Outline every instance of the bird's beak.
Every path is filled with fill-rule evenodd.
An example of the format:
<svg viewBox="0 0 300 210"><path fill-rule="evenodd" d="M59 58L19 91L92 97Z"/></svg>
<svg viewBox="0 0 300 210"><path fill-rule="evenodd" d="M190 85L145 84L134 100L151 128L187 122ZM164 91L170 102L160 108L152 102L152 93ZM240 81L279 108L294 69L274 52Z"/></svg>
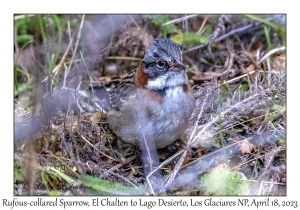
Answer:
<svg viewBox="0 0 300 210"><path fill-rule="evenodd" d="M186 66L180 61L176 60L174 64L174 68L175 67L177 71L185 70L186 68Z"/></svg>

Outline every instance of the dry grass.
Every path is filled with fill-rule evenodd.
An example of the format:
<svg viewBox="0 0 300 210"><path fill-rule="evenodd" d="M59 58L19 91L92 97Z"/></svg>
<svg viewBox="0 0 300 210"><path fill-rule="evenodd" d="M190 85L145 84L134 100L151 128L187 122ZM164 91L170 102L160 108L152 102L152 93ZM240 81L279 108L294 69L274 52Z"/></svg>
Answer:
<svg viewBox="0 0 300 210"><path fill-rule="evenodd" d="M209 43L184 49L184 61L189 63L187 70L196 98L196 108L191 117L188 130L183 138L171 145L172 151L160 150L158 154L160 161L152 172L145 174L140 151L135 146L123 145L110 129L105 119L105 112L107 105L105 98L105 90L98 86L113 87L123 75L137 66L153 36L158 37L164 33L156 33L159 27L148 18L137 16L116 16L110 15L91 17L76 17L80 23L74 30L67 26L64 32L67 38L66 45L58 56L58 60L51 70L42 60L49 60L53 48L60 47L49 41L50 33L47 29L48 47L35 48L31 45L22 51L16 46L17 51L21 51L17 65L33 78L33 88L15 95L15 160L21 168L22 178L14 184L18 195L48 195L53 193L46 189L34 189L32 183L37 182L42 186L51 186L58 195L71 195L100 194L107 191L92 192L83 190L68 190L60 188L61 183L67 184L70 178L78 183L91 184L95 181L82 181L81 176L91 176L101 180L110 180L113 189L113 183L120 183L126 186L141 190L141 194L161 194L206 195L207 191L203 189L198 181L201 176L222 163L226 164L231 171L238 172L245 182L251 182L250 194L257 195L284 194L285 182L286 99L285 46L276 47L268 51L262 23L249 19L240 20L238 16L224 15L217 18L213 16L177 16L167 24L175 24L178 30L193 29L193 25L199 25L195 32L200 31L203 35L211 28ZM59 170L69 178L50 170L49 166ZM18 74L18 81L21 85L25 75ZM281 41L275 37L272 42L275 47ZM153 181L161 183L160 187L152 186ZM132 194L119 189L118 194ZM24 183L29 183L29 188L24 189ZM270 27L270 33L278 33ZM40 74L36 73L40 70L48 73ZM210 81L203 82L203 76ZM29 105L19 103L25 100ZM30 91L31 97L26 98ZM168 34L171 38L174 32Z"/></svg>

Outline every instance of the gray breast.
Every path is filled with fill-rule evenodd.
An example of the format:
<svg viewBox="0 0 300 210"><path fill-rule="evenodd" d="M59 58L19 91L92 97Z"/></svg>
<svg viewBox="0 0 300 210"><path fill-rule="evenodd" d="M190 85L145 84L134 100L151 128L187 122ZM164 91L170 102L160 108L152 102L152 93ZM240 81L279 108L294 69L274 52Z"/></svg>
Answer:
<svg viewBox="0 0 300 210"><path fill-rule="evenodd" d="M157 94L163 94L163 101L159 100L159 95L156 98L152 96L153 92L148 92L148 90L142 89L138 89L134 97L127 98L127 102L123 103L119 110L111 110L108 114L108 121L111 127L120 138L126 142L134 144L136 137L140 141L145 138L148 142L154 142L157 148L162 148L172 143L182 135L187 127L188 120L195 106L195 101L193 96L185 94L180 86L175 88L168 89L163 93L159 93Z"/></svg>

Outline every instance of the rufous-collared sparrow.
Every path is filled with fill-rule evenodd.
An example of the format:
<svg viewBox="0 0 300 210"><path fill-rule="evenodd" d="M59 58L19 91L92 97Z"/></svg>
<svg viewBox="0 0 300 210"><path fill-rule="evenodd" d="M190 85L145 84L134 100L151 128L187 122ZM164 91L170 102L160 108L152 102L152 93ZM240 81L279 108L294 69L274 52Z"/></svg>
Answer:
<svg viewBox="0 0 300 210"><path fill-rule="evenodd" d="M162 148L172 143L177 139L181 137L187 127L190 116L195 107L195 101L185 70L185 66L182 62L182 52L179 46L174 42L168 39L161 38L153 41L147 50L142 62L137 69L128 74L115 88L109 91L109 97L111 109L108 111L107 118L109 125L120 138L124 141L133 144L137 142L145 141L154 145L158 148Z"/></svg>

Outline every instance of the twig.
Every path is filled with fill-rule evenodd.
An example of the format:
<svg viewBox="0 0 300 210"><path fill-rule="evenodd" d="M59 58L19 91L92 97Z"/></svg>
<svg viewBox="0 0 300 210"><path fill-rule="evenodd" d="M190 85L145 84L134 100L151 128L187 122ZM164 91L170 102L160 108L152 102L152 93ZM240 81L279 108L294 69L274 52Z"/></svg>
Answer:
<svg viewBox="0 0 300 210"><path fill-rule="evenodd" d="M149 180L149 177L153 174L158 170L162 168L166 165L170 163L172 160L176 158L184 152L184 150L179 150L179 151L166 160L162 163L147 176L146 179Z"/></svg>
<svg viewBox="0 0 300 210"><path fill-rule="evenodd" d="M103 155L109 158L110 159L111 159L117 162L121 162L120 161L114 158L107 155L101 151L89 142L84 136L80 134L81 138L85 141L92 147L97 151Z"/></svg>
<svg viewBox="0 0 300 210"><path fill-rule="evenodd" d="M236 33L234 35L236 40L237 40L241 47L242 51L246 51L245 50L244 44Z"/></svg>
<svg viewBox="0 0 300 210"><path fill-rule="evenodd" d="M82 61L84 65L86 70L89 77L90 87L91 85L92 91L93 89L92 83L94 82L92 76L91 76L85 61L81 51L80 52L79 51L80 55Z"/></svg>
<svg viewBox="0 0 300 210"><path fill-rule="evenodd" d="M256 35L254 35L251 39L250 43L247 48L247 52L249 52L250 51L253 44L256 39Z"/></svg>
<svg viewBox="0 0 300 210"><path fill-rule="evenodd" d="M136 155L133 156L125 160L125 162L122 162L109 169L109 171L112 171L117 170L124 165L127 164L132 161L138 156Z"/></svg>
<svg viewBox="0 0 300 210"><path fill-rule="evenodd" d="M83 15L82 18L79 30L77 37L77 39L74 52L69 65L67 71L65 71L65 75L63 83L63 87L67 86L66 85L66 79L68 75L73 62L75 57L76 53L79 43L82 31L85 18L85 15Z"/></svg>
<svg viewBox="0 0 300 210"><path fill-rule="evenodd" d="M141 31L142 31L142 30L134 19L130 14L129 16L131 20L137 28Z"/></svg>
<svg viewBox="0 0 300 210"><path fill-rule="evenodd" d="M247 55L246 56L250 62L254 65L257 70L261 69L262 68L258 66L260 65L251 57L249 53L245 52L243 52Z"/></svg>
<svg viewBox="0 0 300 210"><path fill-rule="evenodd" d="M238 165L230 169L231 170L233 171L234 170L246 164L258 159L263 157L267 155L269 155L269 153L265 153L267 154L261 155L259 156L249 160ZM283 149L279 151L285 151Z"/></svg>
<svg viewBox="0 0 300 210"><path fill-rule="evenodd" d="M249 73L239 76L227 81L225 81L221 84L223 85L231 83L239 79L248 76L246 75L250 75L258 71L252 70L254 71L250 71ZM220 84L219 86L221 86Z"/></svg>
<svg viewBox="0 0 300 210"><path fill-rule="evenodd" d="M109 173L115 176L120 178L128 183L132 186L136 188L137 189L138 189L140 188L129 180L122 176L118 174L108 170L106 170L99 168L99 169Z"/></svg>
<svg viewBox="0 0 300 210"><path fill-rule="evenodd" d="M238 144L242 142L247 141L253 137L248 137L250 138L244 139L242 140L231 144L222 148L212 152L207 155L201 157L184 165L180 167L179 171L180 170L181 170L199 161L201 161L201 160L213 155L219 152L220 152L221 149L224 150ZM172 175L168 175L165 179L165 180L169 179L168 183L169 182L171 178L168 178Z"/></svg>
<svg viewBox="0 0 300 210"><path fill-rule="evenodd" d="M250 101L254 98L259 96L260 95L264 95L262 94L255 94L251 96L252 97L247 98L240 102L235 104L235 105L220 113L221 117L222 117L227 113L231 112L232 110L238 108L236 107L241 107L241 106L249 101ZM205 127L201 129L201 130L191 141L191 143L195 142L193 141L200 137L205 130L218 121L219 117L217 117L213 118L209 123L207 123Z"/></svg>
<svg viewBox="0 0 300 210"><path fill-rule="evenodd" d="M262 24L261 22L255 22L255 23L244 26L236 29L232 30L229 32L219 37L214 41L215 43L221 41L230 36L236 33L238 33L246 30L251 28ZM208 43L202 44L188 49L183 52L183 54L196 50L200 49L204 47L208 46L209 42Z"/></svg>
<svg viewBox="0 0 300 210"><path fill-rule="evenodd" d="M98 170L100 170L106 173L108 173L116 177L120 178L128 183L134 187L138 189L138 186L137 186L129 180L122 176L118 174L113 172L114 171L110 171L105 169L100 168L98 165L94 165L96 166ZM85 164L88 165L88 162ZM84 163L79 163L82 164ZM74 160L73 162L75 162Z"/></svg>
<svg viewBox="0 0 300 210"><path fill-rule="evenodd" d="M53 72L55 76L56 76L62 65L65 62L66 58L67 54L68 54L71 47L73 43L73 38L71 36L70 23L68 20L67 24L68 22L68 28L69 42L68 46L59 64L53 69L52 74Z"/></svg>
<svg viewBox="0 0 300 210"><path fill-rule="evenodd" d="M71 38L69 42L69 44L61 60L60 59L60 63L53 69L52 73L54 73L55 77L58 73L58 72L60 69L62 65L65 61L67 54L68 54L73 42L73 38Z"/></svg>
<svg viewBox="0 0 300 210"><path fill-rule="evenodd" d="M273 184L285 186L287 184L283 183L271 182L265 181L261 181L261 183L266 184ZM255 182L259 182L256 180L242 180L244 181Z"/></svg>
<svg viewBox="0 0 300 210"><path fill-rule="evenodd" d="M173 20L165 23L160 26L165 26L170 24L175 23L181 22L188 19L199 15L189 15L179 18Z"/></svg>
<svg viewBox="0 0 300 210"><path fill-rule="evenodd" d="M208 19L208 16L206 16L203 21L200 28L199 29L197 33L198 35L199 33L199 35L203 33L202 31Z"/></svg>
<svg viewBox="0 0 300 210"><path fill-rule="evenodd" d="M140 58L125 56L109 56L105 59L108 60L133 60L142 61L142 59Z"/></svg>
<svg viewBox="0 0 300 210"><path fill-rule="evenodd" d="M261 58L258 62L258 64L262 63L263 61L271 55L277 52L286 50L286 48L284 45L283 47L277 48L271 50Z"/></svg>
<svg viewBox="0 0 300 210"><path fill-rule="evenodd" d="M266 85L268 88L269 88L271 84L270 85L271 78L271 74L267 74ZM271 69L270 61L269 56L267 59L266 57L266 63L268 73ZM264 76L266 76L265 74Z"/></svg>
<svg viewBox="0 0 300 210"><path fill-rule="evenodd" d="M271 114L275 114L279 113L282 114L283 110L278 110L280 111L275 111L270 113L261 115L257 117L251 118L251 119L240 122L238 122L235 124L226 128L222 129L222 131L225 131L229 129L233 128L238 125L241 125L247 122L260 118L264 116L271 115ZM217 132L212 134L211 133L211 137L220 133L220 131ZM209 139L207 138L208 139L203 139L205 140Z"/></svg>

